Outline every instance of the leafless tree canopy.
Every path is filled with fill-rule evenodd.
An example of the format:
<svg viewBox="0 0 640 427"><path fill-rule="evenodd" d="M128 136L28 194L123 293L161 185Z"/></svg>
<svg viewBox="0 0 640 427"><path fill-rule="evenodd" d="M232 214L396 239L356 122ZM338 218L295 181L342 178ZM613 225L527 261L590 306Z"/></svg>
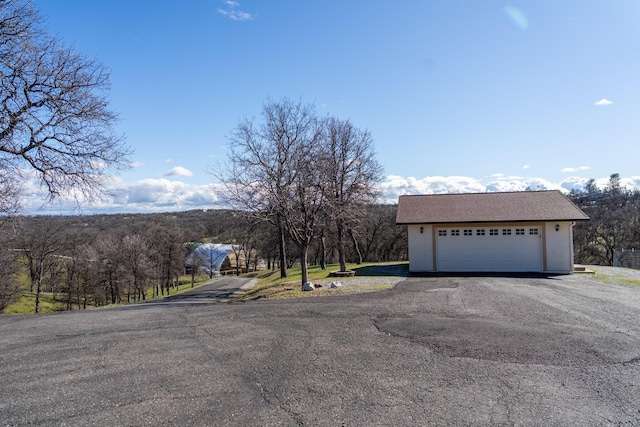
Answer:
<svg viewBox="0 0 640 427"><path fill-rule="evenodd" d="M262 121L258 126L251 119L238 124L230 139L230 152L227 162L213 170L213 176L225 186L222 196L231 207L256 219L270 222L287 235L300 251L303 284L307 281L306 267L308 252L312 242L327 226L327 221L333 218L338 228L338 239L344 239L345 230L355 225L359 207L374 201L376 194L375 184L380 180L381 168L375 158L371 135L354 127L350 122L331 118L321 118L316 114L314 106L285 98L278 101L267 100L263 108ZM341 260L344 260L344 240L340 245ZM283 252L285 244L281 237L280 246Z"/></svg>
<svg viewBox="0 0 640 427"><path fill-rule="evenodd" d="M374 203L379 195L379 191L376 186L382 175L382 168L376 160L373 139L370 132L358 129L350 121L341 120L331 117L325 123L325 140L321 164L324 169L324 176L328 215L334 222L341 271L346 271L345 233L348 231L353 236L354 230L364 215L365 209L368 204Z"/></svg>
<svg viewBox="0 0 640 427"><path fill-rule="evenodd" d="M575 259L577 263L603 265L614 265L615 254L624 251L637 251L640 246L640 191L627 189L621 186L619 173L615 173L610 176L609 183L602 189L598 188L593 179L588 182L583 191L574 191L571 195L571 199L590 217L590 221L579 222L575 225L574 234Z"/></svg>
<svg viewBox="0 0 640 427"><path fill-rule="evenodd" d="M16 193L18 180L34 174L45 189L50 200L63 195L70 195L92 201L104 191L103 181L108 169L118 170L126 167L130 153L121 136L115 134L113 127L117 117L108 107L106 95L109 88L109 74L101 64L73 51L43 31L39 15L27 0L0 0L0 186ZM12 209L10 201L1 200L0 212Z"/></svg>

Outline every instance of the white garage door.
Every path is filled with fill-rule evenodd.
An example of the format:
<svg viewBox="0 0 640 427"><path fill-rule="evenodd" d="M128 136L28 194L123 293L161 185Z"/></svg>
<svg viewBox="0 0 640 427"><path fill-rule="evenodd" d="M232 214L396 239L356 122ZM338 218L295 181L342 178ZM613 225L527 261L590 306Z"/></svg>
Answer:
<svg viewBox="0 0 640 427"><path fill-rule="evenodd" d="M542 236L540 227L522 226L524 227L500 227L496 228L482 227L436 228L436 263L438 271L447 272L460 272L464 271L475 272L542 272Z"/></svg>

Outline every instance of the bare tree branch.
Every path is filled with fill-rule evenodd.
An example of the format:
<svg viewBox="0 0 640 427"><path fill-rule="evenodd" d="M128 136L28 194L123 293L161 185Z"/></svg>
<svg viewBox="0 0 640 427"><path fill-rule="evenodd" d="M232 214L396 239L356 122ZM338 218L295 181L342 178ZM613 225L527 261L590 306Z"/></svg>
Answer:
<svg viewBox="0 0 640 427"><path fill-rule="evenodd" d="M27 0L0 0L0 144L0 175L25 177L25 170L34 172L47 193L49 201L61 196L77 195L90 202L98 199L105 191L104 180L109 170L122 170L128 167L128 159L131 153L122 136L115 134L116 114L109 110L106 95L109 89L109 75L103 64L74 52L43 32L39 15Z"/></svg>

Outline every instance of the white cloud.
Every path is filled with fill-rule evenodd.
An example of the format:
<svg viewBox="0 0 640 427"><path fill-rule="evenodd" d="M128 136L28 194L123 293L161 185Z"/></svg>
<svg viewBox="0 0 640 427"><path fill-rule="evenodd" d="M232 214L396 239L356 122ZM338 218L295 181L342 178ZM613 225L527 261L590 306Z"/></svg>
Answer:
<svg viewBox="0 0 640 427"><path fill-rule="evenodd" d="M573 190L579 191L583 189L585 185L589 178L577 177L573 176L565 179L559 184L565 192L569 192Z"/></svg>
<svg viewBox="0 0 640 427"><path fill-rule="evenodd" d="M570 173L587 170L591 169L587 166L580 166L576 168L574 167L567 167L562 169L561 172L565 172Z"/></svg>
<svg viewBox="0 0 640 427"><path fill-rule="evenodd" d="M194 175L193 172L185 168L180 166L175 166L177 167L174 167L165 174L163 175L166 176L174 176L185 177L189 177Z"/></svg>
<svg viewBox="0 0 640 427"><path fill-rule="evenodd" d="M604 98L598 101L593 104L595 106L607 106L613 104L613 102Z"/></svg>
<svg viewBox="0 0 640 427"><path fill-rule="evenodd" d="M620 183L621 181L621 185L623 188L632 189L640 189L640 176L633 176L631 177L621 178Z"/></svg>
<svg viewBox="0 0 640 427"><path fill-rule="evenodd" d="M241 5L237 2L232 0L228 0L224 2L227 6L227 9L218 8L218 13L231 19L235 21L244 21L253 19L253 14L249 13L236 9Z"/></svg>
<svg viewBox="0 0 640 427"><path fill-rule="evenodd" d="M587 180L586 178L575 178L566 180L561 183L554 183L542 178L537 178L513 176L507 176L503 174L493 174L490 181L485 183L475 178L459 176L436 176L419 179L412 177L388 176L380 187L383 194L382 201L386 203L396 203L399 195L424 194L463 193L522 191L529 189L536 190L559 190L568 193L572 188L581 189ZM640 176L637 183L640 184Z"/></svg>
<svg viewBox="0 0 640 427"><path fill-rule="evenodd" d="M524 169L529 169L530 167L530 165L525 165L521 168Z"/></svg>
<svg viewBox="0 0 640 427"><path fill-rule="evenodd" d="M128 183L119 178L112 178L108 184L108 193L99 201L91 205L80 200L81 206L69 197L64 199L59 199L49 206L42 209L38 200L43 200L45 196L33 197L28 200L24 207L26 212L32 212L58 214L128 213L147 213L183 211L197 209L208 209L221 207L212 185L194 185L178 181L172 181L165 179L147 179Z"/></svg>
<svg viewBox="0 0 640 427"><path fill-rule="evenodd" d="M141 162L137 161L135 161L130 164L130 166L133 168L139 168L144 166L145 164Z"/></svg>
<svg viewBox="0 0 640 427"><path fill-rule="evenodd" d="M41 205L44 198L43 189L38 187L36 178L26 173L23 188L25 195L23 199L24 211L29 213L50 214L142 213L186 211L186 210L220 208L225 207L218 197L216 188L211 184L190 184L177 180L161 179L147 179L128 183L119 177L110 177L104 181L109 192L102 200L90 205L79 196L77 202L70 193L42 210ZM387 176L380 186L383 195L380 202L396 204L400 195L420 194L471 193L505 191L542 190L559 190L567 193L573 190L582 190L589 178L572 176L558 183L551 182L542 178L511 176L496 174L485 181L471 177L461 176L430 176L419 179L414 177ZM621 177L621 185L629 189L640 189L640 176ZM602 189L607 187L609 176L595 179L596 185Z"/></svg>
<svg viewBox="0 0 640 427"><path fill-rule="evenodd" d="M382 203L397 203L399 195L458 193L498 192L533 190L559 190L566 194L573 190L582 190L589 179L582 177L570 177L558 183L551 182L542 178L508 176L501 174L493 174L488 183L471 177L453 176L436 176L419 179L412 177L388 176L380 187L383 193ZM621 178L621 185L629 190L640 189L640 175L631 177ZM603 189L608 185L609 177L595 178L595 183L599 188Z"/></svg>
<svg viewBox="0 0 640 427"><path fill-rule="evenodd" d="M215 201L213 193L209 185L190 185L186 183L178 181L171 181L164 179L147 179L116 187L112 189L111 202L121 206L125 205L155 210L159 208L174 208L185 206L211 205Z"/></svg>
<svg viewBox="0 0 640 427"><path fill-rule="evenodd" d="M474 192L485 192L485 188L476 178L457 176L451 176L447 177L439 176L427 177L420 179L412 177L405 178L391 175L380 185L383 195L384 201L388 203L396 203L399 195L420 194L436 194L451 193Z"/></svg>

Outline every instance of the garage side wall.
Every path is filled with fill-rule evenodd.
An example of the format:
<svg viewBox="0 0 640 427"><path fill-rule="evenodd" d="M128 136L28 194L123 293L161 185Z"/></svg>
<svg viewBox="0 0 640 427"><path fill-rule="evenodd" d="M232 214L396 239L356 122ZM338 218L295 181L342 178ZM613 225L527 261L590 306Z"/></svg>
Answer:
<svg viewBox="0 0 640 427"><path fill-rule="evenodd" d="M573 271L573 233L572 222L546 222L545 227L546 259L546 272L552 273L571 274ZM556 224L560 228L556 232Z"/></svg>
<svg viewBox="0 0 640 427"><path fill-rule="evenodd" d="M430 272L434 271L433 258L433 231L431 225L410 224L408 227L408 237L409 267L411 272ZM420 231L422 226L422 234Z"/></svg>

